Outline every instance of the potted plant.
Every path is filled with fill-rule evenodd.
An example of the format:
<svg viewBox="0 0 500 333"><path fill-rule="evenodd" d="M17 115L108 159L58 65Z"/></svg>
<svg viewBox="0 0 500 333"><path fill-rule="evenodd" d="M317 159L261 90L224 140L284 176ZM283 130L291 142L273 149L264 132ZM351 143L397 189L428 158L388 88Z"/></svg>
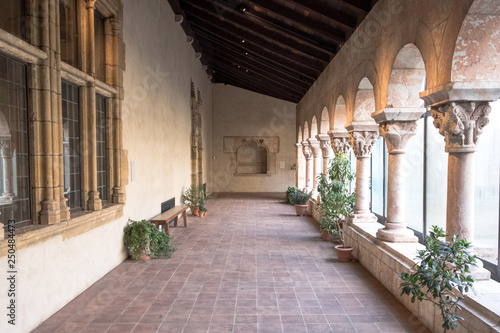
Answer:
<svg viewBox="0 0 500 333"><path fill-rule="evenodd" d="M285 198L285 201L283 201L287 204L293 205L294 204L292 200L292 198L293 194L299 190L297 187L288 187Z"/></svg>
<svg viewBox="0 0 500 333"><path fill-rule="evenodd" d="M206 207L202 206L199 206L199 211L198 213L200 217L202 217L206 216L207 212L207 211Z"/></svg>
<svg viewBox="0 0 500 333"><path fill-rule="evenodd" d="M339 152L335 158L331 161L326 175L322 174L318 177L318 189L321 199L318 203L318 208L321 213L320 224L320 228L327 233L337 237L341 244L335 247L339 261L344 262L348 262L352 251L352 247L346 246L344 236L345 219L353 210L355 202L355 196L354 192L349 191L349 183L355 178L355 174L352 172L350 162L347 156Z"/></svg>
<svg viewBox="0 0 500 333"><path fill-rule="evenodd" d="M456 314L460 308L460 304L469 290L474 291L473 287L474 279L469 273L472 266L476 266L476 256L471 254L467 251L472 245L465 239L458 239L458 235L453 236L451 241L440 241L439 238L448 236L439 226L433 226L433 230L425 245L425 249L418 251L418 259L422 260L413 266L413 273L401 273L399 277L403 282L400 284L401 294L412 295L411 302L426 300L431 302L440 308L443 321L442 327L445 333L448 329L453 330L457 325L458 320L464 319Z"/></svg>
<svg viewBox="0 0 500 333"><path fill-rule="evenodd" d="M153 224L146 220L136 221L129 219L128 223L124 230L124 241L125 245L128 249L132 259L136 260L140 259L147 260L153 257L168 257L176 250L170 244L170 238L166 233L162 232Z"/></svg>
<svg viewBox="0 0 500 333"><path fill-rule="evenodd" d="M306 215L307 211L307 203L311 197L313 193L297 189L297 190L291 193L289 199L292 204L294 204L297 216L302 216Z"/></svg>
<svg viewBox="0 0 500 333"><path fill-rule="evenodd" d="M201 198L204 197L203 188L202 186L192 185L188 188L185 188L183 193L181 197L181 200L183 204L189 206L191 211L192 215L197 216L198 214L200 203Z"/></svg>

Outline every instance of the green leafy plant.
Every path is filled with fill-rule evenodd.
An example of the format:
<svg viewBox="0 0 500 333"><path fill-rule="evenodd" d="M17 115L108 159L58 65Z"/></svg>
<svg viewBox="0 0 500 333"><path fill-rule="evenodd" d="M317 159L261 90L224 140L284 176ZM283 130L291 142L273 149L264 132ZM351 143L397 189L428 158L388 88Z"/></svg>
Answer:
<svg viewBox="0 0 500 333"><path fill-rule="evenodd" d="M293 192L290 196L290 200L291 204L298 205L306 205L312 195L312 192L308 192L298 189L297 190Z"/></svg>
<svg viewBox="0 0 500 333"><path fill-rule="evenodd" d="M320 200L318 203L318 208L321 213L320 224L320 228L340 239L342 247L345 247L343 231L343 226L346 218L353 210L355 202L355 194L349 190L349 183L355 178L355 174L351 171L351 165L348 156L339 152L335 158L331 161L326 175L322 173L318 178L318 191L320 195Z"/></svg>
<svg viewBox="0 0 500 333"><path fill-rule="evenodd" d="M170 238L166 233L159 231L155 225L146 220L136 221L129 219L128 223L124 230L124 242L130 253L133 259L138 259L143 254L147 254L153 257L170 257L176 249L170 244Z"/></svg>
<svg viewBox="0 0 500 333"><path fill-rule="evenodd" d="M288 187L285 198L285 203L288 204L292 205L294 204L291 200L292 197L294 193L296 193L299 189L296 187Z"/></svg>
<svg viewBox="0 0 500 333"><path fill-rule="evenodd" d="M206 195L205 190L203 185L198 186L196 185L192 185L189 187L184 189L183 193L181 196L181 200L183 204L191 207L195 207L204 206L209 197Z"/></svg>
<svg viewBox="0 0 500 333"><path fill-rule="evenodd" d="M411 302L426 300L439 306L443 320L442 326L445 332L449 329L453 330L457 325L457 321L464 319L456 314L460 308L460 304L466 293L473 289L474 278L469 274L471 266L476 266L476 256L470 254L467 250L472 246L466 239L459 239L457 235L453 236L451 241L440 241L439 238L449 236L440 227L434 226L425 245L425 249L418 251L418 258L422 260L413 267L413 273L401 273L399 277L403 282L400 284L401 294L412 295Z"/></svg>

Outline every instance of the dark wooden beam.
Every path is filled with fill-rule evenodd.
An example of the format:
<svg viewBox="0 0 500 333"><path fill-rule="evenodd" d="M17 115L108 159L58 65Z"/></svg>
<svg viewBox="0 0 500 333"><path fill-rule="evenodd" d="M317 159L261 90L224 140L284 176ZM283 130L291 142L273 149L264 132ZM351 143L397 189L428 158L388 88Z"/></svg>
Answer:
<svg viewBox="0 0 500 333"><path fill-rule="evenodd" d="M247 79L253 77L258 78L264 81L268 81L265 86L270 87L268 86L283 88L283 89L293 91L297 95L303 96L307 91L309 87L299 86L294 84L277 76L273 75L269 72L264 71L257 67L253 67L249 68L241 63L234 63L227 59L218 57L216 55L208 54L206 52L207 59L213 66L217 66L221 70L227 71L239 76L244 79ZM235 66L241 66L239 68ZM245 72L246 69L249 72Z"/></svg>
<svg viewBox="0 0 500 333"><path fill-rule="evenodd" d="M195 10L199 16L207 18L210 17L212 22L216 21L218 25L227 29L238 29L239 32L243 32L259 37L264 36L274 44L290 49L290 51L300 53L304 56L311 59L320 61L324 64L330 61L334 54L323 49L315 45L303 41L298 38L283 32L279 29L268 24L263 23L259 24L251 20L247 16L228 6L222 6L217 2L211 2L208 0L184 0L183 5L184 11L195 14ZM217 13L217 7L221 10Z"/></svg>
<svg viewBox="0 0 500 333"><path fill-rule="evenodd" d="M227 47L234 48L245 49L249 51L252 56L260 61L266 62L283 69L288 70L292 73L294 73L305 80L314 82L320 74L321 70L310 66L313 64L300 62L300 57L292 54L287 58L278 52L270 50L259 44L255 43L251 40L245 40L245 43L241 43L241 37L225 30L209 24L204 25L205 22L197 22L192 20L191 23L193 30L197 36L201 36L200 40L206 38L218 45L226 45Z"/></svg>
<svg viewBox="0 0 500 333"><path fill-rule="evenodd" d="M265 60L245 49L240 47L234 47L231 45L225 44L208 36L203 36L200 46L203 48L204 52L212 52L212 53L222 57L226 57L233 62L240 62L245 65L253 67L253 66L257 66L278 76L285 78L298 85L310 87L314 81L303 76L298 73L293 71L289 68ZM245 55L244 52L248 52L248 55ZM197 34L201 34L198 31Z"/></svg>
<svg viewBox="0 0 500 333"><path fill-rule="evenodd" d="M241 40L245 40L245 44L254 46L264 50L268 53L271 53L285 61L292 61L298 66L308 67L310 71L316 72L315 79L322 72L327 63L317 59L312 59L300 53L296 52L292 49L281 45L270 42L267 38L234 28L231 24L212 22L205 17L201 15L201 13L187 12L186 14L190 20L192 25L196 25L199 29L209 31L222 37L233 41L236 43L241 43Z"/></svg>

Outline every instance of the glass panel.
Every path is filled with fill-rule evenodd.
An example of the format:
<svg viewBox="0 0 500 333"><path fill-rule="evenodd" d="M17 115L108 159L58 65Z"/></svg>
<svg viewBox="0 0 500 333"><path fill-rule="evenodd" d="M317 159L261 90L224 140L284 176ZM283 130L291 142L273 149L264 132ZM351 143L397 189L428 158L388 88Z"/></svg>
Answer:
<svg viewBox="0 0 500 333"><path fill-rule="evenodd" d="M94 32L95 54L95 74L97 79L103 82L106 82L105 54L105 17L95 10L94 19Z"/></svg>
<svg viewBox="0 0 500 333"><path fill-rule="evenodd" d="M498 263L498 237L500 201L499 193L500 181L500 101L491 103L492 109L490 116L490 122L484 129L478 140L478 146L475 155L475 227L474 231L475 237L474 241L475 253L482 258L496 264Z"/></svg>
<svg viewBox="0 0 500 333"><path fill-rule="evenodd" d="M423 206L424 198L423 194L424 188L424 128L425 122L423 117L417 123L417 133L408 141L405 154L406 164L406 170L404 170L406 178L406 221L409 227L420 232L423 232Z"/></svg>
<svg viewBox="0 0 500 333"><path fill-rule="evenodd" d="M96 95L96 120L97 154L97 182L99 195L101 200L105 201L108 199L107 188L107 176L106 133L106 98L100 95Z"/></svg>
<svg viewBox="0 0 500 333"><path fill-rule="evenodd" d="M62 107L63 129L63 152L64 174L64 189L65 197L68 198L68 206L72 209L81 208L80 192L81 188L80 171L80 157L79 120L78 87L62 81Z"/></svg>
<svg viewBox="0 0 500 333"><path fill-rule="evenodd" d="M0 3L0 28L22 39L26 39L26 11L25 0L2 0Z"/></svg>
<svg viewBox="0 0 500 333"><path fill-rule="evenodd" d="M372 164L371 173L371 206L372 212L385 217L384 210L384 200L385 196L384 189L384 150L385 142L383 137L379 137L376 143L373 148L371 158L371 166Z"/></svg>
<svg viewBox="0 0 500 333"><path fill-rule="evenodd" d="M27 97L26 78L26 65L1 55L0 55L0 155L1 159L0 166L0 211L3 220L13 219L18 223L29 222L31 218L30 213L30 193L29 170L28 137L28 127L26 101Z"/></svg>
<svg viewBox="0 0 500 333"><path fill-rule="evenodd" d="M432 117L428 116L426 119L426 129L427 131L426 144L426 209L427 229L431 230L433 225L437 225L445 229L446 227L447 182L448 155L445 151L445 144L443 136L439 134L438 129L434 127Z"/></svg>
<svg viewBox="0 0 500 333"><path fill-rule="evenodd" d="M78 61L77 55L78 49L77 36L77 17L76 0L60 0L60 36L61 56L61 60L72 66L77 67Z"/></svg>

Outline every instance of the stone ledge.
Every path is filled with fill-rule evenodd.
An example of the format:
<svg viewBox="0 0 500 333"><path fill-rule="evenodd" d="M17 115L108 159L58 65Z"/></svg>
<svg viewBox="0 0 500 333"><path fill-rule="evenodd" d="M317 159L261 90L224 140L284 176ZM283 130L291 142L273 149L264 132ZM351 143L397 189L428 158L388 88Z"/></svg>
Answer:
<svg viewBox="0 0 500 333"><path fill-rule="evenodd" d="M435 332L442 332L440 311L429 302L411 303L408 297L400 297L399 282L398 275L402 272L407 271L414 265L417 251L424 248L423 244L413 243L390 243L382 241L376 238L376 231L384 225L377 223L365 223L361 224L351 224L346 232L346 243L354 247L353 254L361 263L367 269L406 307L430 329ZM461 321L455 332L500 332L500 284L492 280L486 281L476 281L474 285L477 294L471 293L464 299L461 314L465 320Z"/></svg>
<svg viewBox="0 0 500 333"><path fill-rule="evenodd" d="M83 211L76 213L72 213L72 219L51 225L31 225L16 229L15 239L17 251L24 248L32 247L49 240L55 237L62 236L63 240L75 237L113 221L123 216L123 204L105 204L101 210L97 211ZM8 239L0 240L0 257L8 255Z"/></svg>

